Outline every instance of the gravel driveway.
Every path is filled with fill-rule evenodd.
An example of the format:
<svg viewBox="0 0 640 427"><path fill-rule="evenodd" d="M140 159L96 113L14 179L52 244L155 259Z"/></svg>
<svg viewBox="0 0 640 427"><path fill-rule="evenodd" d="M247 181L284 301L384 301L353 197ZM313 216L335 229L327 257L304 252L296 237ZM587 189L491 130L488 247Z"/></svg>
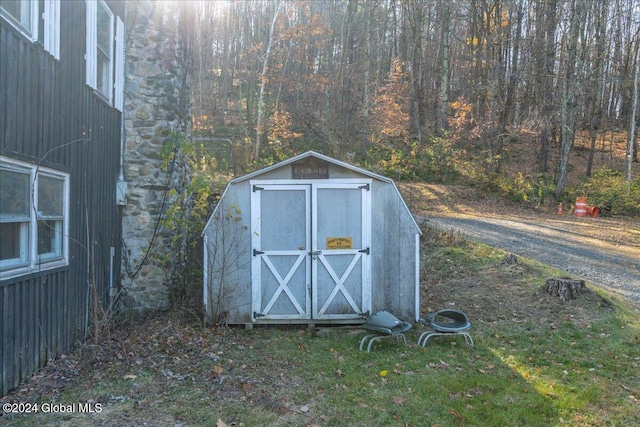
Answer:
<svg viewBox="0 0 640 427"><path fill-rule="evenodd" d="M466 238L499 248L511 253L536 260L543 263L563 270L573 277L579 277L617 294L628 300L640 305L640 251L617 249L615 246L591 237L582 235L561 227L525 221L491 218L428 217L423 219L439 228L459 230Z"/></svg>

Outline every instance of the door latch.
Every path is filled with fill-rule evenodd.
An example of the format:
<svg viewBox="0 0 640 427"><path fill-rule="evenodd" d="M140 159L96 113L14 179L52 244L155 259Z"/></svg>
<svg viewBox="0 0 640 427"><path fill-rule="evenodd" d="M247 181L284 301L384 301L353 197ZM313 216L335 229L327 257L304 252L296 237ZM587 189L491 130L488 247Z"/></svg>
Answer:
<svg viewBox="0 0 640 427"><path fill-rule="evenodd" d="M322 254L322 251L318 250L317 251L313 251L309 252L309 255L311 255L313 260L316 260L318 256Z"/></svg>

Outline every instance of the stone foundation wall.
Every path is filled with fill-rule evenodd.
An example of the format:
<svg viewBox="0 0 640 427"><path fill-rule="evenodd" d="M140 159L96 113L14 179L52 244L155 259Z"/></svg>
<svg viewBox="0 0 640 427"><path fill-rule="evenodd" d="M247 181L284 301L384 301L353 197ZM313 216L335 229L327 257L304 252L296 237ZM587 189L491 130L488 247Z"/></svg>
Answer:
<svg viewBox="0 0 640 427"><path fill-rule="evenodd" d="M171 169L162 167L161 149L167 137L168 131L189 133L189 96L186 63L184 56L184 40L181 36L181 2L142 0L128 3L127 16L127 36L125 90L125 117L124 178L127 183L127 203L123 215L122 301L127 309L165 309L170 306L169 288L172 271L170 233L162 227L161 218L172 202L167 192L183 180L186 172L178 167Z"/></svg>

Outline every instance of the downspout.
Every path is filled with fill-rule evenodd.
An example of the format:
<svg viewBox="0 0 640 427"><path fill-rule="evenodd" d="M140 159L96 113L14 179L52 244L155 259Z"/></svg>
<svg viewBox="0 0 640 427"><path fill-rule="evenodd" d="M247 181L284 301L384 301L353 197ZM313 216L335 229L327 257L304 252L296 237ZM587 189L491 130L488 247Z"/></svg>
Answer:
<svg viewBox="0 0 640 427"><path fill-rule="evenodd" d="M116 204L119 206L126 206L126 182L124 178L124 160L126 141L125 112L124 103L124 98L123 100L123 108L121 112L121 127L120 148L119 171L118 180L116 190ZM123 31L122 37L123 55L122 61L123 61L123 99L126 83L126 60L127 32ZM128 2L125 0L124 11L125 29L126 27L126 21L128 14Z"/></svg>
<svg viewBox="0 0 640 427"><path fill-rule="evenodd" d="M126 52L127 40L126 23L128 15L128 2L125 0L124 5L123 21L124 21L123 30L121 36L123 68L122 66L123 80L123 102L121 114L120 129L121 127L119 165L118 178L116 184L116 206L118 206L121 229L123 226L124 210L126 206L126 195L127 183L124 176L124 161L126 142L125 109L124 106L125 102L124 97L126 82ZM109 276L109 292L110 304L114 304L113 303L118 294L115 290L113 278L114 276L114 265L115 247L110 247L110 253ZM122 241L123 234L119 238Z"/></svg>

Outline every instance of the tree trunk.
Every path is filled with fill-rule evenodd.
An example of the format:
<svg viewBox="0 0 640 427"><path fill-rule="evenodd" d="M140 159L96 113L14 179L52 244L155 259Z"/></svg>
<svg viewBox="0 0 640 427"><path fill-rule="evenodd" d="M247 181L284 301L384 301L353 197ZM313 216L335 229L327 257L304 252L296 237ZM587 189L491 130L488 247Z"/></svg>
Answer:
<svg viewBox="0 0 640 427"><path fill-rule="evenodd" d="M523 9L522 2L518 1L515 6L516 26L515 34L513 34L513 44L508 73L509 78L506 90L504 105L502 109L499 128L501 133L506 132L507 124L515 118L514 106L517 95L520 54L520 47L522 31Z"/></svg>
<svg viewBox="0 0 640 427"><path fill-rule="evenodd" d="M366 50L364 84L363 127L361 137L361 155L363 159L366 158L369 143L370 121L371 98L370 93L370 72L372 64L371 58L373 53L372 51L371 34L371 22L373 19L373 12L374 6L370 3L366 3L367 11L367 19L365 23Z"/></svg>
<svg viewBox="0 0 640 427"><path fill-rule="evenodd" d="M590 131L591 144L587 166L586 175L591 177L597 138L597 133L600 127L602 112L602 102L604 87L604 78L603 80L604 68L605 33L608 5L608 0L601 3L598 2L594 3L595 10L597 17L595 20L596 30L596 40L595 38L596 49L594 61L595 75L595 81L586 88L590 93L591 102L586 103L591 104Z"/></svg>
<svg viewBox="0 0 640 427"><path fill-rule="evenodd" d="M547 0L540 7L541 9L538 18L540 22L545 21L545 34L538 37L542 37L540 44L544 59L544 64L541 90L543 93L542 98L541 131L539 139L540 144L539 161L540 172L547 173L548 165L549 138L554 134L553 129L553 86L554 66L556 57L555 38L555 34L557 25L556 18L556 0Z"/></svg>
<svg viewBox="0 0 640 427"><path fill-rule="evenodd" d="M442 65L440 95L440 130L443 135L448 129L449 80L450 68L450 14L450 2L447 0L442 0L440 3L440 9L442 12L442 33L441 37L442 59Z"/></svg>
<svg viewBox="0 0 640 427"><path fill-rule="evenodd" d="M576 71L578 37L581 31L583 7L578 4L578 0L573 0L571 10L570 27L569 34L565 36L566 40L564 43L565 57L566 59L564 76L562 86L562 105L561 110L562 122L560 163L556 185L555 195L556 199L560 199L564 191L569 160L569 154L575 138L575 121L578 85L578 79Z"/></svg>
<svg viewBox="0 0 640 427"><path fill-rule="evenodd" d="M264 57L262 72L260 76L260 81L261 79L256 122L256 142L254 152L254 158L259 159L261 144L261 137L263 133L262 125L264 110L264 97L265 87L268 81L267 76L270 52L273 44L274 32L276 22L279 10L279 2L277 2L275 8L274 13L269 32L267 47Z"/></svg>
<svg viewBox="0 0 640 427"><path fill-rule="evenodd" d="M629 130L628 145L627 152L628 150L627 161L627 181L630 186L632 179L632 163L635 157L637 160L636 145L636 114L638 106L638 89L640 77L640 56L636 56L636 65L633 89L633 96Z"/></svg>

